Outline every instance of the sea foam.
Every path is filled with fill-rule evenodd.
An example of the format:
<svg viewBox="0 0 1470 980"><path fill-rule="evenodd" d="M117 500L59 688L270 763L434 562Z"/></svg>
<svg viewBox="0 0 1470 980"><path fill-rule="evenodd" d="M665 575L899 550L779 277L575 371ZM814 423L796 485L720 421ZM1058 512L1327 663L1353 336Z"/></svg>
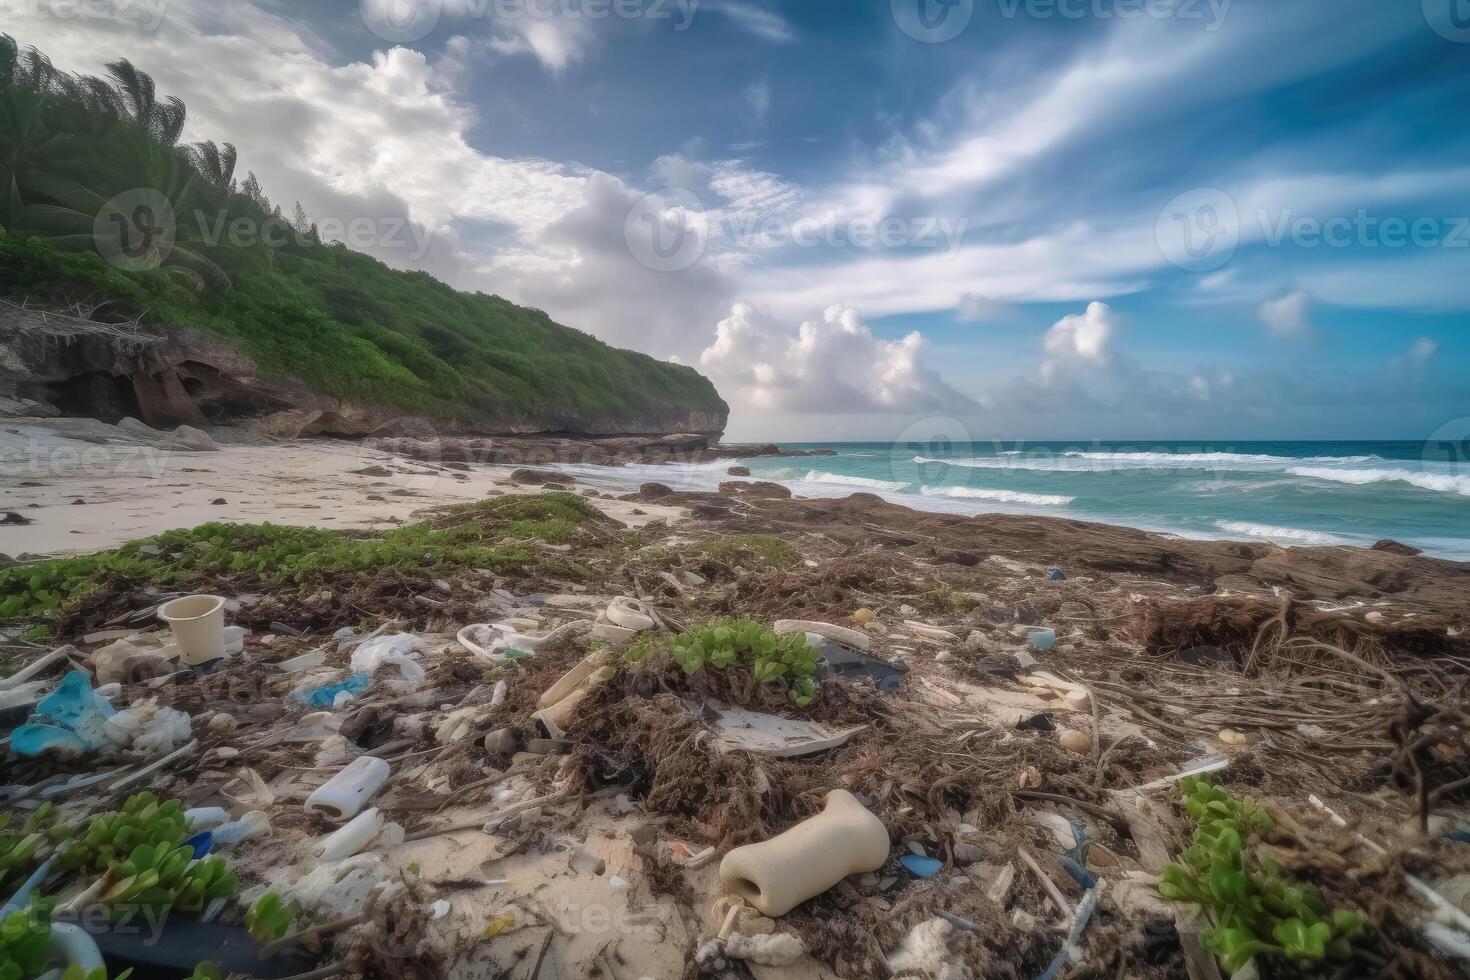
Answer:
<svg viewBox="0 0 1470 980"><path fill-rule="evenodd" d="M1429 473L1404 469L1336 469L1320 467L1298 467L1287 470L1290 475L1357 486L1381 483L1400 482L1430 491L1470 496L1470 476L1464 475Z"/></svg>
<svg viewBox="0 0 1470 980"><path fill-rule="evenodd" d="M1227 520L1215 520L1216 527L1227 533L1257 538L1278 543L1310 545L1335 545L1351 543L1346 539L1327 533L1295 528L1286 528L1248 522Z"/></svg>
<svg viewBox="0 0 1470 980"><path fill-rule="evenodd" d="M1008 490L961 487L926 486L920 491L923 496L988 500L1004 503L1026 504L1040 506L1066 506L1076 498L1069 496L1028 493Z"/></svg>

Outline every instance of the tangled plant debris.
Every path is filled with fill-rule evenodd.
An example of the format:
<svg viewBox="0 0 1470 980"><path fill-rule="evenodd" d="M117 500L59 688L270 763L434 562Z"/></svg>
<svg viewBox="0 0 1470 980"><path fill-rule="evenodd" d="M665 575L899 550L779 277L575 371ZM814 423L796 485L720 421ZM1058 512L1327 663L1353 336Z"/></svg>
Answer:
<svg viewBox="0 0 1470 980"><path fill-rule="evenodd" d="M86 557L0 569L13 684L0 680L15 728L74 671L116 715L183 717L186 740L8 757L0 865L7 896L34 877L33 901L73 917L92 908L109 935L126 909L162 911L162 950L174 930L221 930L279 976L720 976L800 970L817 977L1180 977L1202 959L1271 976L1381 974L1438 979L1454 975L1470 879L1466 844L1465 609L1432 560L1384 554L1414 599L1387 599L1334 564L1333 597L1281 578L1274 552L1249 560L1210 543L1170 542L1035 522L1001 534L995 522L912 514L872 499L797 501L751 483L718 495L659 494L690 516L627 529L580 493L526 493L420 514L416 523L378 534L212 525ZM769 916L718 875L726 854L814 826L836 791L882 828L871 863ZM216 661L184 665L157 608L178 594L217 594L238 637ZM177 965L201 978L251 971L224 953ZM33 956L15 980L38 975Z"/></svg>

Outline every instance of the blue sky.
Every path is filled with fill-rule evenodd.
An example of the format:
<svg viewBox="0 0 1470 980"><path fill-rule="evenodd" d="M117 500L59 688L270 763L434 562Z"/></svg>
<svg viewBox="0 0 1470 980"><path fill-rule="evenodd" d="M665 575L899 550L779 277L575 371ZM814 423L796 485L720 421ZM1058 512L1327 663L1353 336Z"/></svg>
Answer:
<svg viewBox="0 0 1470 980"><path fill-rule="evenodd" d="M1420 438L1470 411L1470 126L1470 11L1463 0L803 0L381 0L212 4L202 0L120 0L110 8L31 0L6 21L66 69L90 71L126 55L191 106L189 137L234 141L271 196L321 219L408 219L416 246L387 235L354 244L399 267L424 268L459 287L497 292L611 341L703 369L733 404L732 438L889 438L924 420L951 420L977 438Z"/></svg>

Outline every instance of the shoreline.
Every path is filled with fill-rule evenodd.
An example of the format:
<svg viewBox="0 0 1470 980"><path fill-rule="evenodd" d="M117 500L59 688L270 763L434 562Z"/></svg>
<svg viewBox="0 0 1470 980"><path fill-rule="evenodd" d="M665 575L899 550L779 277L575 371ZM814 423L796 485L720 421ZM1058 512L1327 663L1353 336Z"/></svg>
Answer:
<svg viewBox="0 0 1470 980"><path fill-rule="evenodd" d="M534 492L541 484L512 481L516 469L544 469L543 475L603 495L599 508L627 524L677 516L659 509L641 519L615 500L653 482L687 493L715 493L723 484L776 482L804 500L840 500L861 493L913 513L968 518L1016 516L1134 530L1170 541L1373 551L1364 544L1312 540L1278 540L1244 533L1183 531L1156 524L1114 522L1010 503L891 492L857 483L792 480L764 481L761 474L732 476L726 471L748 460L831 455L832 450L713 444L704 436L577 438L545 436L421 440L412 438L267 440L245 430L215 429L214 449L202 450L177 443L165 431L120 428L87 419L10 419L0 426L0 511L17 513L34 523L0 529L0 554L54 557L92 552L166 531L212 522L265 523L372 531L411 523L415 512L498 494ZM1444 556L1436 559L1470 567L1470 562Z"/></svg>

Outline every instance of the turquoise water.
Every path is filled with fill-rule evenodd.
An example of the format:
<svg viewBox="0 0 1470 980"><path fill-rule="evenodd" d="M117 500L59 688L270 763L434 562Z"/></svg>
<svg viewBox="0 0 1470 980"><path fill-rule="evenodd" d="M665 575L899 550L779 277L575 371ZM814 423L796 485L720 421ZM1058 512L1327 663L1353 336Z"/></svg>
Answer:
<svg viewBox="0 0 1470 980"><path fill-rule="evenodd" d="M633 466L602 472L621 485L653 479L680 488L714 488L734 462L750 467L753 478L780 481L798 495L828 497L866 491L915 508L967 514L994 512L1042 514L1125 525L1197 538L1270 541L1286 545L1370 544L1388 537L1441 557L1470 561L1470 457L1464 446L1424 442L1061 443L845 443L785 445L790 449L832 448L835 457L768 458L666 467Z"/></svg>

